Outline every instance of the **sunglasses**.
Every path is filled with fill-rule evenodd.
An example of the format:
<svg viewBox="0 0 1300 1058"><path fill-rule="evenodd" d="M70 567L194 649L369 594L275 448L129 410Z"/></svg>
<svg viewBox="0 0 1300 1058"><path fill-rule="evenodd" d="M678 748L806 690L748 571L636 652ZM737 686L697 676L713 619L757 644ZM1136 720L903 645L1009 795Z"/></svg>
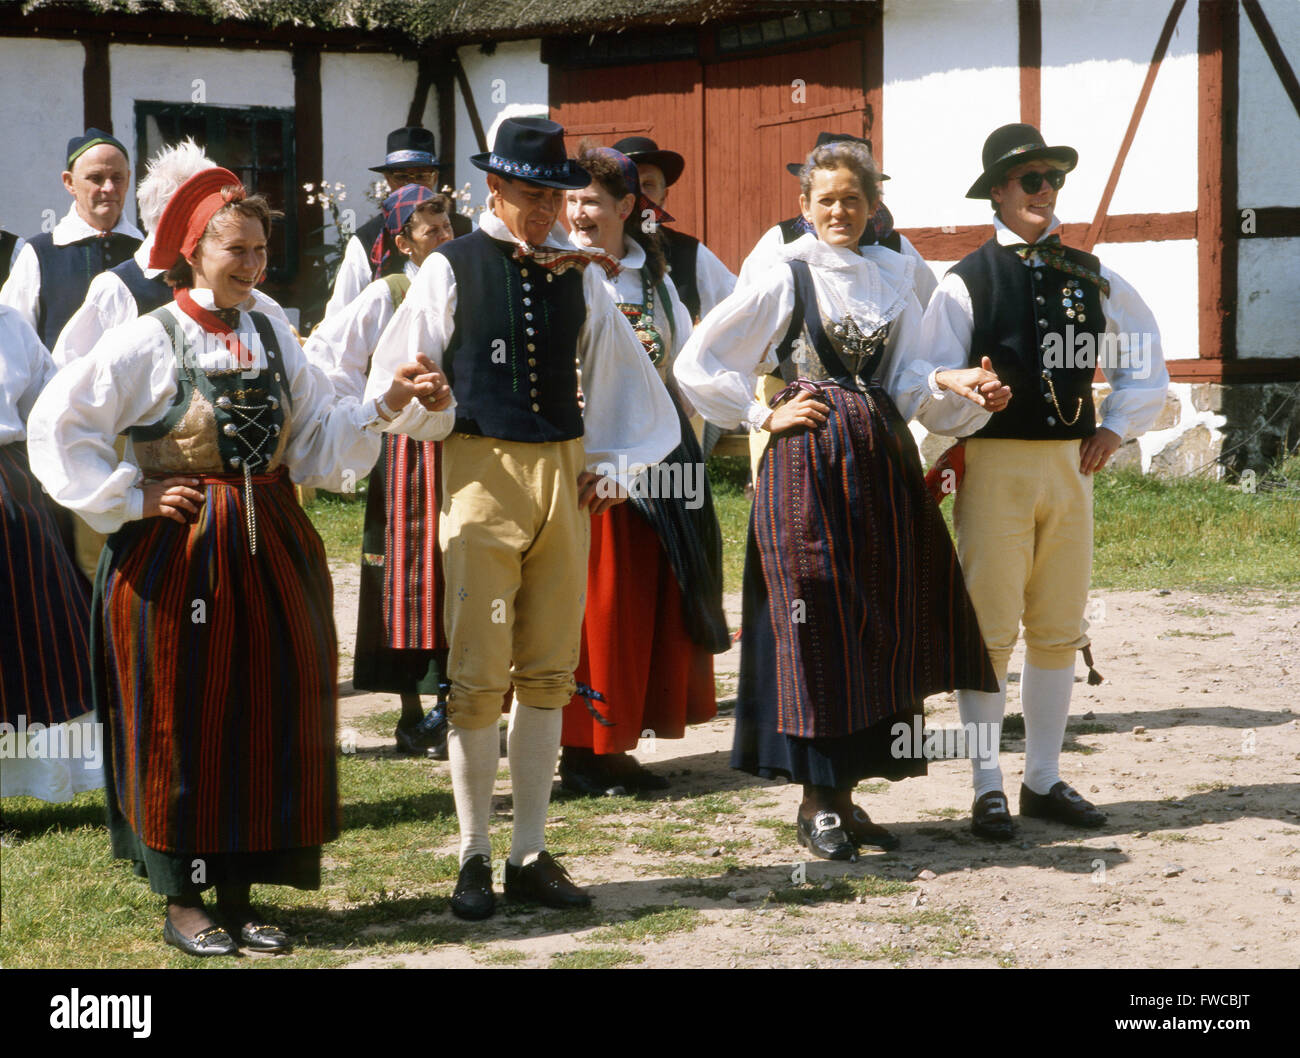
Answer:
<svg viewBox="0 0 1300 1058"><path fill-rule="evenodd" d="M1025 193L1032 194L1039 192L1045 182L1052 188L1058 190L1063 186L1067 175L1063 170L1051 169L1045 172L1037 171L1030 171L1023 174L1018 178L1018 182Z"/></svg>

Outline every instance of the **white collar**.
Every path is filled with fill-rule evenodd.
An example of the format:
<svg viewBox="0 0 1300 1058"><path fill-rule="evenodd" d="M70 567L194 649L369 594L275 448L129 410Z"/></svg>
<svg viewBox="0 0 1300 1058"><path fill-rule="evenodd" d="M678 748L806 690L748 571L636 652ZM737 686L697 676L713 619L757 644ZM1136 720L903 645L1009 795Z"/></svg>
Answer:
<svg viewBox="0 0 1300 1058"><path fill-rule="evenodd" d="M530 248L528 244L515 236L489 206L480 216L479 228L488 236L499 241L509 242L526 249ZM570 245L565 232L557 221L543 245L548 247L564 249Z"/></svg>
<svg viewBox="0 0 1300 1058"><path fill-rule="evenodd" d="M55 226L52 232L53 245L63 246L89 238L97 237L104 234L101 230L92 226L83 219L77 211L75 200L68 212ZM116 226L112 229L112 233L123 234L139 239L144 239L144 234L127 221L124 211Z"/></svg>
<svg viewBox="0 0 1300 1058"><path fill-rule="evenodd" d="M622 272L638 270L644 267L646 262L646 254L641 245L629 237L624 235L623 255L616 259ZM571 231L568 236L568 242L575 248L590 252L597 252L612 257L609 253L599 246L590 247L584 246L577 242L574 235Z"/></svg>
<svg viewBox="0 0 1300 1058"><path fill-rule="evenodd" d="M1024 245L1025 239L1013 231L1003 223L1001 219L996 216L994 218L995 236L999 244L1003 246ZM1041 242L1056 231L1062 225L1059 219L1054 213L1049 226L1036 242Z"/></svg>
<svg viewBox="0 0 1300 1058"><path fill-rule="evenodd" d="M897 317L906 308L913 293L913 276L916 266L916 259L877 245L859 246L860 253L846 247L836 247L820 241L814 233L807 233L780 249L783 260L801 260L826 277L826 291L834 303L820 306L829 318L847 312L852 314L863 331L868 333Z"/></svg>
<svg viewBox="0 0 1300 1058"><path fill-rule="evenodd" d="M420 266L416 265L410 258L407 258L403 270L405 275L413 281L418 274Z"/></svg>

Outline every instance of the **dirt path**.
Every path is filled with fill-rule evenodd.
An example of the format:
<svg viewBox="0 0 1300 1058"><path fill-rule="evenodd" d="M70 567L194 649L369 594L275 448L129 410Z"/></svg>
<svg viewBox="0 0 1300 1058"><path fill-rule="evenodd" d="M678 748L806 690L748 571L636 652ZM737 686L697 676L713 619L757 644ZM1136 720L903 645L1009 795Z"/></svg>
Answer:
<svg viewBox="0 0 1300 1058"><path fill-rule="evenodd" d="M571 872L596 898L599 916L497 916L461 943L358 965L465 966L500 964L547 966L557 954L614 946L610 959L650 967L925 965L1141 967L1300 967L1300 749L1300 597L1259 592L1212 596L1161 591L1097 593L1090 606L1097 665L1107 680L1098 688L1077 681L1061 774L1110 815L1106 829L1081 835L1033 819L1021 821L1020 842L991 846L968 833L969 765L957 760L933 762L928 777L859 787L860 802L904 841L895 854L866 853L853 865L803 859L793 837L798 788L755 779L727 768L732 722L725 713L676 742L660 741L638 758L673 779L669 800L639 802L643 810L602 820L612 852L567 858ZM347 673L355 620L356 570L337 567L337 611ZM656 827L708 840L699 852L671 857L646 851L644 836ZM397 708L393 696L357 695L342 699L342 727L364 714ZM1023 740L1004 741L1003 769L1014 812L1023 762ZM955 697L930 698L929 723L939 726L958 722ZM601 927L616 913L666 905L690 910ZM716 662L719 679L733 688L739 652L735 648ZM497 783L497 826L508 825L508 780ZM1007 713L1019 713L1018 684L1013 676ZM564 826L565 801L555 802L551 825ZM361 735L359 745L384 746L387 740Z"/></svg>

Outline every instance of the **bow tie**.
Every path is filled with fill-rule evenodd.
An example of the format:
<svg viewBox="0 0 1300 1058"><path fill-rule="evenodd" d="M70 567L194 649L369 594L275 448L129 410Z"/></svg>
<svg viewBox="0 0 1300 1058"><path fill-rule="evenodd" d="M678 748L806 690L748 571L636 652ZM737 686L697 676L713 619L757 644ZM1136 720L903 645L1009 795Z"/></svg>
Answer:
<svg viewBox="0 0 1300 1058"><path fill-rule="evenodd" d="M617 261L608 255L600 252L569 249L538 247L516 245L512 255L515 260L529 259L556 275L560 275L572 268L583 270L592 263L600 264L610 279L616 278L621 268Z"/></svg>
<svg viewBox="0 0 1300 1058"><path fill-rule="evenodd" d="M1037 256L1046 264L1067 274L1091 283L1109 297L1110 284L1104 277L1069 258L1058 234L1051 234L1034 244L1020 243L1006 246L1023 260L1027 260L1032 256Z"/></svg>

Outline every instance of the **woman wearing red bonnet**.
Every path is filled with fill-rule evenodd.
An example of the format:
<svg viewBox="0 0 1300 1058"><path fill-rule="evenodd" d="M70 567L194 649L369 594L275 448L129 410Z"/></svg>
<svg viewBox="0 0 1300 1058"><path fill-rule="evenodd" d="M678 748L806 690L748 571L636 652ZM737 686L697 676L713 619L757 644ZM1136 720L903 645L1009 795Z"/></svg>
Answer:
<svg viewBox="0 0 1300 1058"><path fill-rule="evenodd" d="M246 193L235 174L219 168L198 173L178 189L160 219L150 260L176 288L172 303L112 331L48 385L33 410L29 426L32 469L54 499L110 535L97 571L92 608L91 659L97 714L106 727L106 795L113 848L168 901L163 940L194 956L286 950L291 938L250 906L251 884L320 888L321 846L339 833L335 746L337 644L324 546L294 497L293 483L340 490L369 471L379 453L379 429L415 396L431 408L451 401L432 364L403 366L382 399L340 399L282 321L241 309L264 274L273 211L263 197ZM111 444L120 432L131 440L127 459L119 462ZM216 886L216 917L204 906L202 891Z"/></svg>

